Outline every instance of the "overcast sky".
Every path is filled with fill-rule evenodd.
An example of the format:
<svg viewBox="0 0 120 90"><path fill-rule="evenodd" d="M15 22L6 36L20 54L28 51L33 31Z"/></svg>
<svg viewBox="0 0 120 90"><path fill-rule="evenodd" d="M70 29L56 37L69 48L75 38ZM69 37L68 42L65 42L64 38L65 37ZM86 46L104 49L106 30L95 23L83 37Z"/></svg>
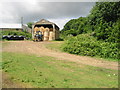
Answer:
<svg viewBox="0 0 120 90"><path fill-rule="evenodd" d="M19 23L21 22L20 18L22 17L24 18L23 22L25 23L30 22L35 22L40 20L41 19L46 19L50 21L55 23L62 29L65 23L71 19L81 17L81 16L83 17L87 16L92 8L95 4L95 2L40 2L36 1L32 2L29 1L25 2L27 1L23 2L0 2L0 23Z"/></svg>

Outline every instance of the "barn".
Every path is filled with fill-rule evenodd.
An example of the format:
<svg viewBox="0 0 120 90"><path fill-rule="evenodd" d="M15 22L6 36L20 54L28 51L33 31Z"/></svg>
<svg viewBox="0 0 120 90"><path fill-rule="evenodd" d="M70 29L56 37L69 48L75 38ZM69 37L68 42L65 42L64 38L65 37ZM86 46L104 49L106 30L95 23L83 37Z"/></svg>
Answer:
<svg viewBox="0 0 120 90"><path fill-rule="evenodd" d="M43 41L49 41L59 39L59 27L54 23L44 19L41 20L37 22L32 25L32 38L34 39L35 32L37 31L41 31L43 35Z"/></svg>

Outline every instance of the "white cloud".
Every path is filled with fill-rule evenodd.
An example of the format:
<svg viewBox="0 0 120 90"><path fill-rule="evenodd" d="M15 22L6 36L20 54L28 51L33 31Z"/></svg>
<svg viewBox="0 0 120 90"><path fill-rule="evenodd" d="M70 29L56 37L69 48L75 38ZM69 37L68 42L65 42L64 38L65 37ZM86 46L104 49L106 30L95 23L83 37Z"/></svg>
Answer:
<svg viewBox="0 0 120 90"><path fill-rule="evenodd" d="M14 2L15 1L13 0L13 2L5 2L6 1L8 1L6 0L4 2L1 2L0 0L0 23L19 23L21 22L20 19L22 16L24 19L24 23L35 21L37 21L44 18L45 19L49 20L55 23L61 28L62 28L67 21L73 18L77 18L81 16L86 16L90 13L89 12L95 3L96 2L90 2L92 3L88 2L40 2L37 0L26 0L19 2Z"/></svg>

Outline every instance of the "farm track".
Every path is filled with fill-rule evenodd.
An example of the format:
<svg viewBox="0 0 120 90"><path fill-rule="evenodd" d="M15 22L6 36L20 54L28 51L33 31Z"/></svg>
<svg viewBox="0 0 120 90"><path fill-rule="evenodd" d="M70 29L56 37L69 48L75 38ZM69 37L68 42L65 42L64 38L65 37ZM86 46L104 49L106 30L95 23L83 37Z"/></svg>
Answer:
<svg viewBox="0 0 120 90"><path fill-rule="evenodd" d="M24 41L8 41L10 44L4 47L3 48L3 53L4 51L11 52L18 52L30 54L34 54L38 56L49 56L57 58L57 60L66 60L74 62L81 64L83 64L97 67L101 67L103 68L117 70L118 68L118 62L106 61L100 60L90 57L83 56L79 56L75 55L62 52L58 52L53 50L47 49L45 46L45 44L54 43L56 42L40 42Z"/></svg>

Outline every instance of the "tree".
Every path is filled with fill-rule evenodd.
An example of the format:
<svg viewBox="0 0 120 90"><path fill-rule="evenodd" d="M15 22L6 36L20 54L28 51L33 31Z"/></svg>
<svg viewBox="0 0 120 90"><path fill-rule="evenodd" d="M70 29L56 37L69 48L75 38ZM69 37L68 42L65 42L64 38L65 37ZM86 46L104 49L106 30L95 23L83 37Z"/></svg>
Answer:
<svg viewBox="0 0 120 90"><path fill-rule="evenodd" d="M88 16L90 25L91 25L92 28L93 26L95 33L96 31L96 37L99 39L97 40L101 39L104 40L111 42L116 42L115 39L116 41L118 37L115 35L120 32L119 31L118 28L117 30L118 24L115 23L120 23L120 2L97 2L96 4L91 11L91 14ZM110 40L107 40L108 39Z"/></svg>
<svg viewBox="0 0 120 90"><path fill-rule="evenodd" d="M90 33L95 32L95 35L94 36L99 40L104 40L108 42L108 41L111 42L118 42L115 40L118 40L117 33L119 33L119 31L120 25L117 23L120 23L120 2L97 2L95 6L92 9L90 13L87 17L81 17L77 19L73 19L66 23L62 31L61 31L64 36L67 36L69 34L73 34L74 36L85 33Z"/></svg>
<svg viewBox="0 0 120 90"><path fill-rule="evenodd" d="M32 25L35 24L33 22L29 22L28 21L27 26L32 29Z"/></svg>

